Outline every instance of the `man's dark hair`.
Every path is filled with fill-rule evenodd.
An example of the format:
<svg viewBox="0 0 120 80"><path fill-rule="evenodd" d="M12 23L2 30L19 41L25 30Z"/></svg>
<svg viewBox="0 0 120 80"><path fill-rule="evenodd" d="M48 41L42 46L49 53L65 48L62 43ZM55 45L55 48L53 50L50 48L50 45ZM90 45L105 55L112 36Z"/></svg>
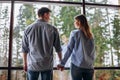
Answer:
<svg viewBox="0 0 120 80"><path fill-rule="evenodd" d="M43 14L48 13L52 11L50 9L46 7L43 7L38 10L38 15L39 17L45 15Z"/></svg>

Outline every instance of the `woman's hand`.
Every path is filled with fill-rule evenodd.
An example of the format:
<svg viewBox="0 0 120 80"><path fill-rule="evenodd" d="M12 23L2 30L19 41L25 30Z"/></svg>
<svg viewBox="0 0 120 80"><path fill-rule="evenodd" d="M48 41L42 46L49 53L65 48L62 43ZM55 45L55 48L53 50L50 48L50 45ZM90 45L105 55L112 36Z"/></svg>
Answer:
<svg viewBox="0 0 120 80"><path fill-rule="evenodd" d="M57 67L57 69L63 71L64 70L64 66L63 66L60 64L58 64Z"/></svg>

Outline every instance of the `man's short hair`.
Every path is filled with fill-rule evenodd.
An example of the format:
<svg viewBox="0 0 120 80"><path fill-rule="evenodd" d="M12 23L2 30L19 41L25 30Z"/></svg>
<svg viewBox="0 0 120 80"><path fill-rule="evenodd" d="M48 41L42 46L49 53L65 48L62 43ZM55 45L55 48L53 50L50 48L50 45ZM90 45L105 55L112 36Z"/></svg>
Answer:
<svg viewBox="0 0 120 80"><path fill-rule="evenodd" d="M45 15L43 14L48 13L52 11L50 9L46 7L43 7L38 10L38 15L39 17Z"/></svg>

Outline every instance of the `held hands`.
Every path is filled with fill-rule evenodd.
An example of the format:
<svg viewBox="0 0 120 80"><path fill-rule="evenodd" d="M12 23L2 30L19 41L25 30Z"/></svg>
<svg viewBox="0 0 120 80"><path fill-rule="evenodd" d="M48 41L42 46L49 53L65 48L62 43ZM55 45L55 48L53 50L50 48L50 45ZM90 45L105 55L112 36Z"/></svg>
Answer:
<svg viewBox="0 0 120 80"><path fill-rule="evenodd" d="M63 66L60 64L58 64L57 67L58 70L63 71L64 70L64 66Z"/></svg>

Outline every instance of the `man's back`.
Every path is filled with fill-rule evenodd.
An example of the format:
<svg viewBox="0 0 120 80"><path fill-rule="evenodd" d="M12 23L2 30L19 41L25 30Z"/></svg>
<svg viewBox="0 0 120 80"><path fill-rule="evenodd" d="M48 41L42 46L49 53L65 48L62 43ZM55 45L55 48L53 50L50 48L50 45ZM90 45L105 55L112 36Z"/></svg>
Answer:
<svg viewBox="0 0 120 80"><path fill-rule="evenodd" d="M28 52L30 53L26 56L28 56L28 69L31 70L37 71L40 70L44 70L48 69L48 70L53 68L53 47L54 45L57 51L61 51L61 48L59 44L60 44L59 35L56 28L52 26L43 20L39 20L41 19L38 20L32 24L25 30L26 38L24 41L29 41L24 43L28 43L29 48ZM27 49L27 48L23 46L26 51ZM26 44L23 45L27 46Z"/></svg>
<svg viewBox="0 0 120 80"><path fill-rule="evenodd" d="M27 71L27 77L28 79L26 80L38 80L39 74L41 74L41 80L53 80L53 51L53 47L55 47L55 49L58 54L59 60L63 59L62 58L61 48L60 43L59 34L56 28L52 26L49 24L48 23L50 19L50 14L51 10L50 9L46 7L43 7L38 10L38 20L33 23L34 24L29 25L27 29L25 30L22 41L22 45L23 59L23 67L24 71Z"/></svg>

